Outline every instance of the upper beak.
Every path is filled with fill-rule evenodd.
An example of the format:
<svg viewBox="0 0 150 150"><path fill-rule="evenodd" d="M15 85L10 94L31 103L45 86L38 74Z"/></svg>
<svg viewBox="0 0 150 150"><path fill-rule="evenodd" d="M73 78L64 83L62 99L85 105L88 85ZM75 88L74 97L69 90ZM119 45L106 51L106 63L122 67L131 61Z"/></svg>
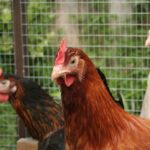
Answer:
<svg viewBox="0 0 150 150"><path fill-rule="evenodd" d="M55 80L60 77L66 77L64 76L68 73L70 73L70 72L67 68L62 65L57 65L53 67L53 70L51 74L51 80Z"/></svg>

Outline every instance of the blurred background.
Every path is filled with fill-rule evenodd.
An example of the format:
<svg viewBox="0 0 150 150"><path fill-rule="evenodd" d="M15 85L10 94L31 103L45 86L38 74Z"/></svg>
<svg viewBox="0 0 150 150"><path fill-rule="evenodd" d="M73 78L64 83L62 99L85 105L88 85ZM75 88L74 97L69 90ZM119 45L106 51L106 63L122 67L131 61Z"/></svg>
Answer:
<svg viewBox="0 0 150 150"><path fill-rule="evenodd" d="M50 76L52 69L53 61L61 39L65 37L68 41L68 45L81 48L87 53L97 66L103 71L107 78L109 86L115 97L117 97L117 93L119 92L123 98L126 110L131 113L139 114L146 87L146 83L150 66L150 48L143 47L147 37L147 33L150 28L150 0L17 0L0 0L0 67L3 69L4 73L16 73L20 75L31 79L37 82L54 97L60 103L60 94L58 89L54 83L50 80ZM16 141L18 138L18 124L17 117L15 112L9 104L0 104L0 150L15 150Z"/></svg>

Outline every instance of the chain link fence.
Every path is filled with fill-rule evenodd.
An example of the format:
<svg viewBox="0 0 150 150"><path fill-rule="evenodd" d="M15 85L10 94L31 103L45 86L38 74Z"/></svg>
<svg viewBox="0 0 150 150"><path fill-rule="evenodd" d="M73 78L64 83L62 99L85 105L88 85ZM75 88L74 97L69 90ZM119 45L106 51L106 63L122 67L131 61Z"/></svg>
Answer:
<svg viewBox="0 0 150 150"><path fill-rule="evenodd" d="M150 1L146 0L75 0L20 0L15 4L16 1L8 0L0 0L0 67L2 67L5 72L18 73L37 82L53 96L57 99L60 99L59 90L50 79L50 74L52 70L54 56L57 50L60 39L66 38L69 46L81 47L91 58L95 63L105 74L108 80L109 86L115 97L117 98L117 91L121 94L124 100L126 110L131 113L138 114L141 108L141 104L146 87L146 82L150 66L150 49L143 46L146 39L148 29L150 28L149 24L150 20ZM15 146L18 135L17 130L18 126L15 113L9 104L0 104L0 149L3 150L15 149ZM14 28L20 24L20 28ZM20 41L16 40L19 35Z"/></svg>

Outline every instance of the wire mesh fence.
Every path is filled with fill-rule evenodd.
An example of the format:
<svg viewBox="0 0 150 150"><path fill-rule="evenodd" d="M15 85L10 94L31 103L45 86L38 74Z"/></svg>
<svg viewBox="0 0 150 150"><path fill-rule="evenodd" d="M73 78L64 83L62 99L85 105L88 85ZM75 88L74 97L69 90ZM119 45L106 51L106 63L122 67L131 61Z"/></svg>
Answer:
<svg viewBox="0 0 150 150"><path fill-rule="evenodd" d="M58 88L55 85L50 79L50 74L52 69L53 61L60 39L65 38L67 39L69 46L81 47L91 58L95 63L105 74L108 80L109 86L115 97L117 97L117 91L121 94L125 103L125 108L128 112L138 114L141 108L141 104L146 87L146 80L149 72L150 62L149 53L150 55L150 50L144 47L144 42L146 38L150 20L150 1L146 0L79 0L62 0L64 1L56 0L20 0L21 15L22 19L21 25L22 29L23 53L23 75L36 81L53 96L57 99L60 99ZM2 67L4 71L14 73L15 71L14 57L13 48L13 26L12 15L16 10L11 11L11 3L14 1L8 0L1 0L0 3L1 10L0 19L0 67ZM15 149L15 141L17 136L16 127L17 127L16 118L13 111L8 104L0 105L0 138L5 140L0 140L0 149Z"/></svg>
<svg viewBox="0 0 150 150"><path fill-rule="evenodd" d="M0 68L1 66L4 70L4 72L7 72L14 73L14 61L13 42L13 32L12 27L13 29L12 14L12 8L11 10L12 1L10 0L1 0L0 3ZM6 104L1 104L0 107L0 149L3 150L11 150L15 148L15 147L17 136L16 128L17 128L16 120L16 116L15 112L8 103Z"/></svg>

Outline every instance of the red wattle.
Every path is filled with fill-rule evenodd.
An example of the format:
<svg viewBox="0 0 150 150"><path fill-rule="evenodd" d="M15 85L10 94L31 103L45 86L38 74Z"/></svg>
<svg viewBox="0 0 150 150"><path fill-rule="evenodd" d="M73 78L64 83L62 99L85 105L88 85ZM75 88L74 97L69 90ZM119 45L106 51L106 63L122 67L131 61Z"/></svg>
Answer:
<svg viewBox="0 0 150 150"><path fill-rule="evenodd" d="M9 98L9 95L7 94L0 94L0 102L7 102Z"/></svg>
<svg viewBox="0 0 150 150"><path fill-rule="evenodd" d="M66 75L65 82L66 86L69 87L74 83L75 78L74 77L70 75Z"/></svg>

